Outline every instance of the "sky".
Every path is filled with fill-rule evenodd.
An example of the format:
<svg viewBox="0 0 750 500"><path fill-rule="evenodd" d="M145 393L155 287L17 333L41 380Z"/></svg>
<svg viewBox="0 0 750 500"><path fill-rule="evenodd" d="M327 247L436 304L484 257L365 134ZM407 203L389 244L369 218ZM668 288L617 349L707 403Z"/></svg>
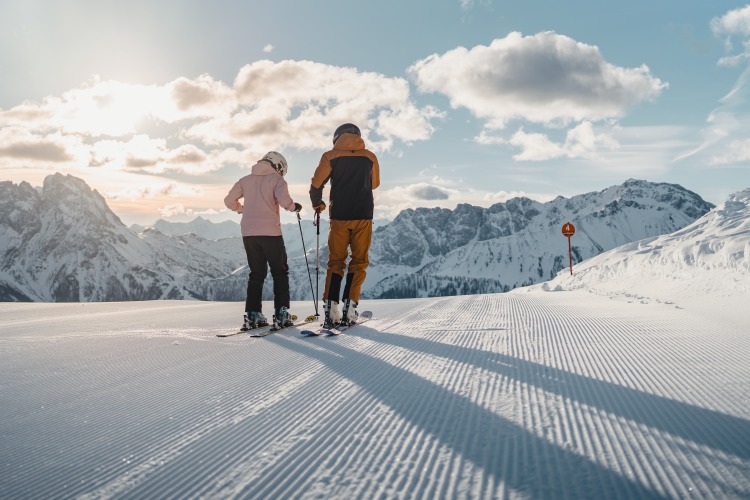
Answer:
<svg viewBox="0 0 750 500"><path fill-rule="evenodd" d="M322 153L331 147L333 129L349 121L361 127L367 147L378 155L382 182L376 193L376 218L394 218L402 209L420 206L453 208L461 202L485 207L521 195L540 201L605 189L631 178L680 184L716 204L750 185L750 117L749 110L750 3L726 1L666 0L644 2L443 0L438 2L384 0L379 2L179 0L85 1L0 0L0 180L40 185L54 171L79 177L100 192L125 224L150 224L159 219L185 222L199 216L215 221L239 219L222 204L227 191L269 150L280 151L289 161L288 181L293 198L307 207L302 216L310 218L308 185Z"/></svg>

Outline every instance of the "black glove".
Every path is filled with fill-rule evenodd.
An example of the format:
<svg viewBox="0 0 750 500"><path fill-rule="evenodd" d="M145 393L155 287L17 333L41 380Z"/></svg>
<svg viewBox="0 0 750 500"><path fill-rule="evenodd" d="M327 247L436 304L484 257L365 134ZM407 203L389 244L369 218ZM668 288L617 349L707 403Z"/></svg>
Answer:
<svg viewBox="0 0 750 500"><path fill-rule="evenodd" d="M294 211L296 212L300 212L302 209L302 205L300 203L296 203L295 201L294 206Z"/></svg>
<svg viewBox="0 0 750 500"><path fill-rule="evenodd" d="M313 207L313 208L316 213L320 213L324 211L326 209L326 205L325 203L321 201L320 205Z"/></svg>

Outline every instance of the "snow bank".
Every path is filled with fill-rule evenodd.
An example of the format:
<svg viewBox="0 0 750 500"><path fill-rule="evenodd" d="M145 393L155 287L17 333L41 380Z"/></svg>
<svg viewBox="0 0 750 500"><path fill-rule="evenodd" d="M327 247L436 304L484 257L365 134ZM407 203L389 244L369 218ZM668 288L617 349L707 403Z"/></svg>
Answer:
<svg viewBox="0 0 750 500"><path fill-rule="evenodd" d="M673 303L680 307L690 307L708 310L719 308L731 316L741 317L750 297L750 188L732 195L726 202L685 228L670 234L626 244L576 265L571 276L568 269L561 271L555 279L532 288L550 291L573 290L581 289L610 297L631 300Z"/></svg>

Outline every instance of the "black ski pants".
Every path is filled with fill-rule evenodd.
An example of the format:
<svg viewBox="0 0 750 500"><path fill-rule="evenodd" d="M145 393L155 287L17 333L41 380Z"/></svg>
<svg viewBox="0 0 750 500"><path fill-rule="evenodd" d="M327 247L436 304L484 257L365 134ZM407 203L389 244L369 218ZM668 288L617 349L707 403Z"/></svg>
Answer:
<svg viewBox="0 0 750 500"><path fill-rule="evenodd" d="M246 312L262 312L262 292L269 265L273 279L274 299L274 315L283 306L289 308L290 304L290 298L287 257L283 236L243 236L243 242L250 271L247 288Z"/></svg>

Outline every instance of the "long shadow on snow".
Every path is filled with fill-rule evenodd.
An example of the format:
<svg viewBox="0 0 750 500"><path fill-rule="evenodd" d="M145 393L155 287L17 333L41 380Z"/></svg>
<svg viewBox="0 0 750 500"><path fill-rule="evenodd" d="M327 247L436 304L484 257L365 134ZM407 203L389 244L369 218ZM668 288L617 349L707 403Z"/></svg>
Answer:
<svg viewBox="0 0 750 500"><path fill-rule="evenodd" d="M367 340L421 352L447 359L458 359L462 361L520 382L538 387L566 398L660 430L696 443L720 450L746 460L750 457L750 420L744 419L604 381L506 355L470 348L410 337L393 333L369 336Z"/></svg>
<svg viewBox="0 0 750 500"><path fill-rule="evenodd" d="M614 496L630 498L664 498L661 494L584 457L555 445L537 436L515 423L497 415L464 397L399 367L388 364L377 358L344 346L332 338L311 345L306 342L291 342L281 336L271 340L305 356L319 360L332 370L355 383L391 409L412 425L433 436L439 443L480 467L498 482L502 482L508 487L536 498L557 498L568 495L577 498L610 498ZM469 417L477 439L465 439L463 431L468 422L464 417ZM368 335L369 339L391 337L362 326L358 330L358 335L372 332L378 335ZM414 412L414 408L427 409Z"/></svg>

